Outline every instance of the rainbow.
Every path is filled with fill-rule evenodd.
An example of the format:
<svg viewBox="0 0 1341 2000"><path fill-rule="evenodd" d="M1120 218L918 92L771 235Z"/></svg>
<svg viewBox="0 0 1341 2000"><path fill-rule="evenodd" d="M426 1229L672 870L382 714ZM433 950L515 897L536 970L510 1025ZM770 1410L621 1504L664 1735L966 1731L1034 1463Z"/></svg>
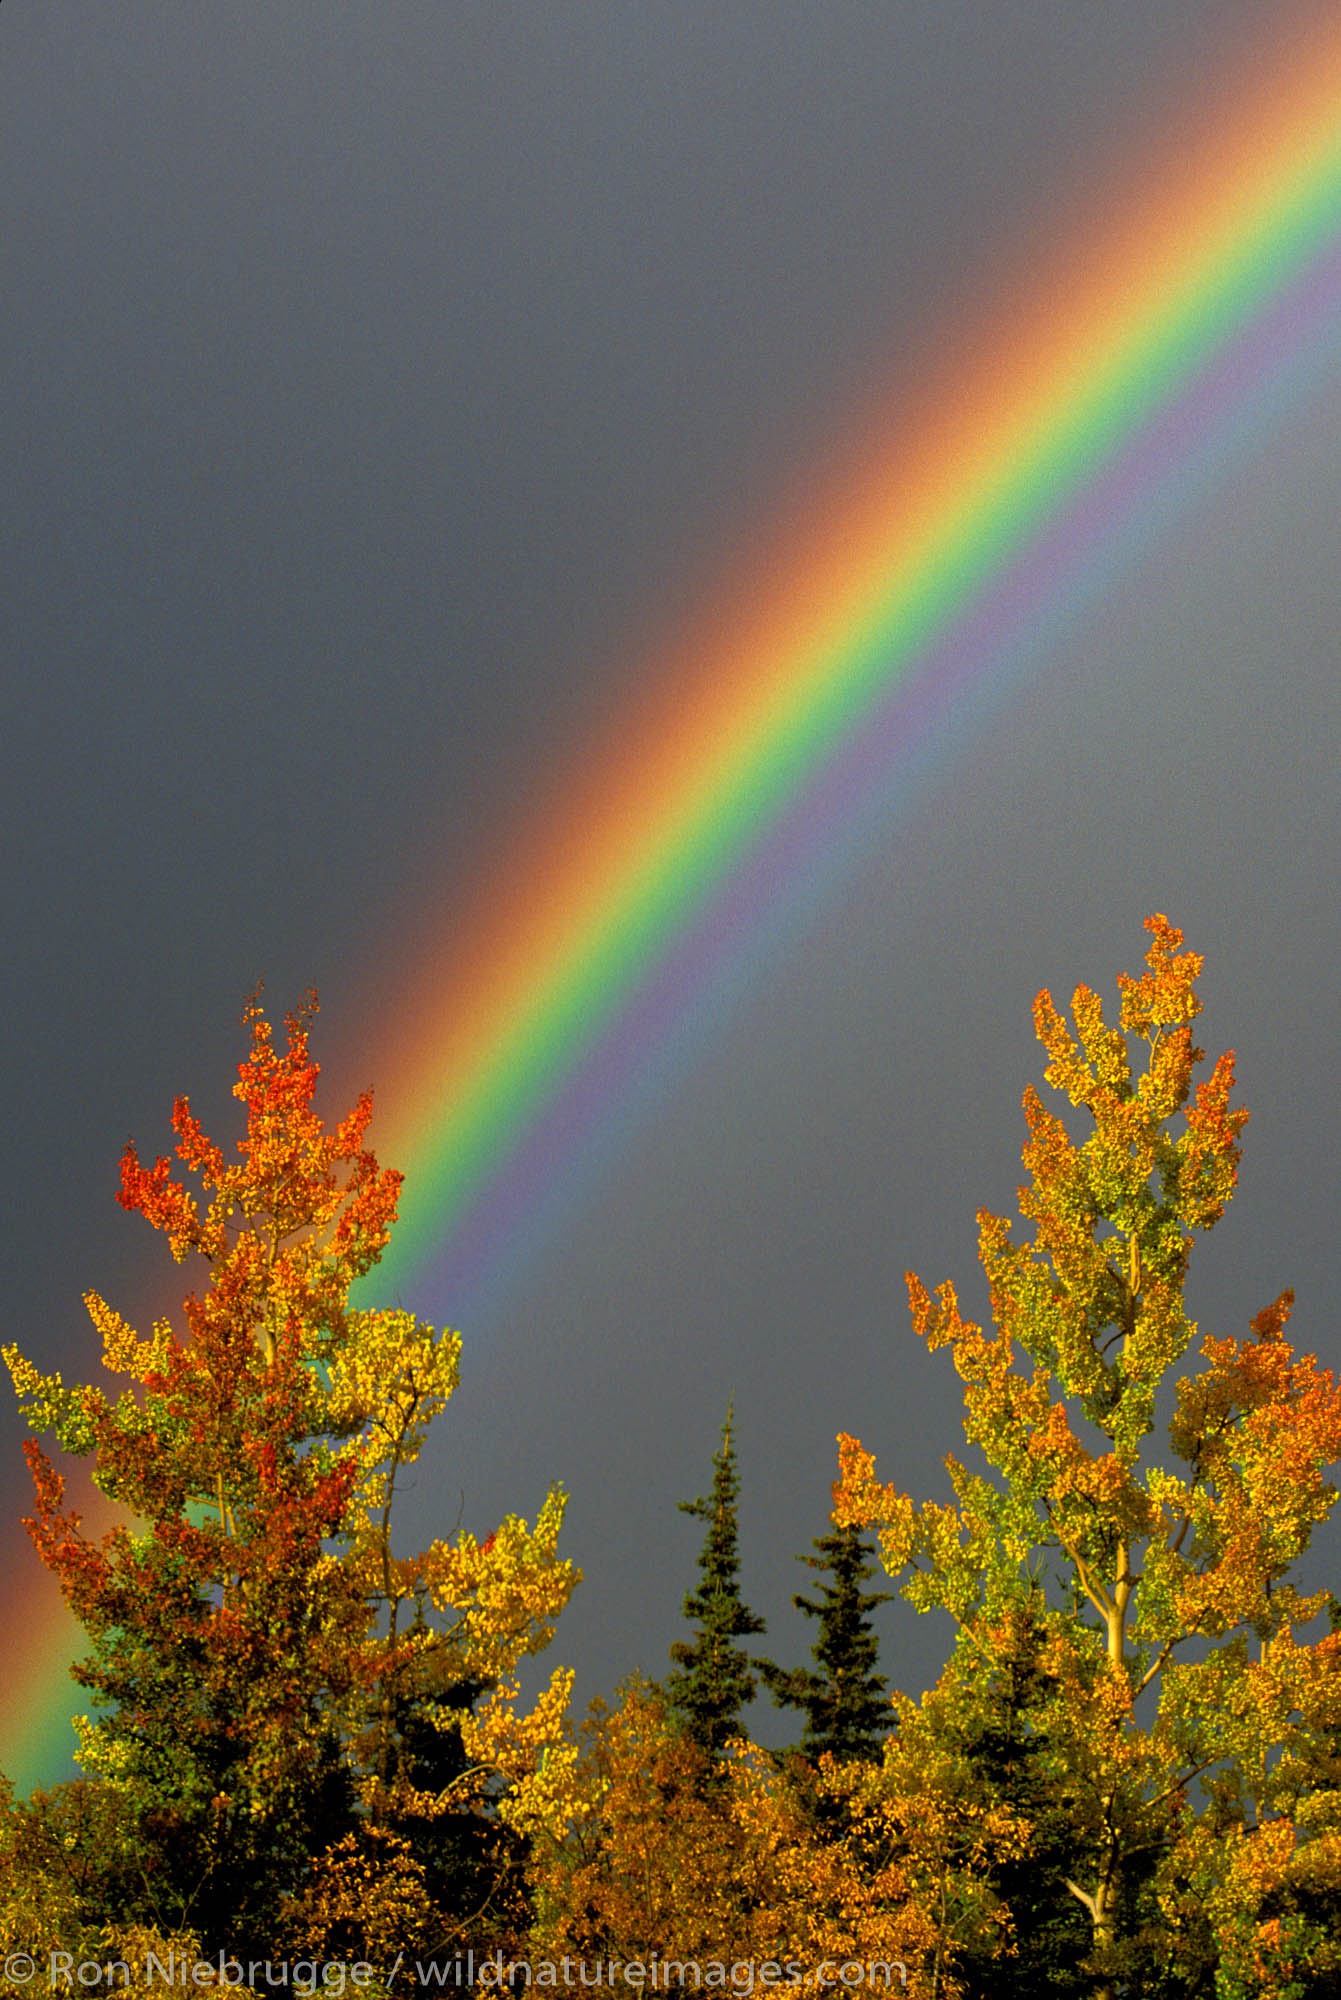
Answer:
<svg viewBox="0 0 1341 2000"><path fill-rule="evenodd" d="M53 1782L69 1768L74 1747L71 1716L88 1708L88 1696L69 1676L69 1667L82 1652L82 1635L53 1582L26 1543L18 1523L7 1529L3 1546L7 1593L7 1668L4 1688L0 1692L0 1770L22 1797L38 1784Z"/></svg>
<svg viewBox="0 0 1341 2000"><path fill-rule="evenodd" d="M1151 161L1116 221L1069 250L1027 296L1000 300L968 343L973 359L927 381L916 417L861 423L863 437L898 436L832 473L811 496L807 526L775 537L756 573L744 577L635 682L657 692L590 757L600 778L526 831L462 930L424 943L396 1029L399 1071L379 1080L378 1149L408 1169L403 1217L374 1289L410 1285L478 1334L629 1132L692 1058L715 1022L819 903L863 841L935 769L947 707L962 721L1001 703L1046 638L1293 407L1309 381L1341 361L1341 27L1333 24L1272 69L1212 93L1205 122Z"/></svg>
<svg viewBox="0 0 1341 2000"><path fill-rule="evenodd" d="M397 1049L397 1070L378 1079L377 1149L408 1171L401 1225L367 1292L371 1302L414 1284L476 1335L647 1109L693 1058L713 1024L821 902L872 828L939 771L947 706L962 719L1000 704L1028 673L1032 648L1103 590L1171 517L1184 512L1341 357L1341 22L1319 27L1277 63L1208 92L1202 122L1148 161L1114 216L1054 258L1044 280L985 309L953 367L927 370L911 414L904 395L895 441L878 405L856 427L868 442L814 481L805 522L767 536L758 566L734 578L635 680L654 694L591 752L595 780L522 830L452 939L422 937L401 981L398 1021L366 1029L371 1046ZM23 1585L25 1649L0 1706L0 1769L26 1781L59 1771L78 1694L64 1674L75 1634L42 1577Z"/></svg>

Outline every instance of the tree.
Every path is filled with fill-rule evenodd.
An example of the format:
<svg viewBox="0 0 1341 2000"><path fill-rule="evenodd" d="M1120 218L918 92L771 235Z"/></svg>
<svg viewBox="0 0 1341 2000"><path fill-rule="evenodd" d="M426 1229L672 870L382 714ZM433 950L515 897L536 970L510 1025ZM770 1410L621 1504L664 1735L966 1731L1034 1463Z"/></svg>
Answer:
<svg viewBox="0 0 1341 2000"><path fill-rule="evenodd" d="M582 1731L569 1819L559 1839L536 1842L530 1860L536 1915L535 1947L551 1957L575 1951L589 1958L690 1958L706 1952L739 1921L740 1838L713 1796L713 1761L667 1709L663 1690L634 1678L611 1710L596 1702Z"/></svg>
<svg viewBox="0 0 1341 2000"><path fill-rule="evenodd" d="M777 1704L806 1712L800 1751L813 1762L826 1752L839 1759L878 1760L892 1720L885 1678L876 1671L879 1644L869 1616L879 1604L890 1601L890 1593L863 1591L862 1584L873 1574L872 1547L855 1524L845 1523L812 1542L817 1554L797 1558L822 1575L818 1602L796 1593L793 1605L820 1625L811 1651L819 1670L781 1669L771 1662L760 1662L760 1670Z"/></svg>
<svg viewBox="0 0 1341 2000"><path fill-rule="evenodd" d="M1051 1719L1058 1688L1046 1665L1047 1635L1035 1605L1026 1600L1009 1612L993 1637L993 1659L959 1653L938 1684L906 1718L903 1755L928 1771L939 1770L941 1785L957 1795L964 1807L985 1811L1005 1807L1024 1836L1017 1844L1000 1846L980 1871L980 1886L1010 1918L1010 1943L986 1933L961 1945L955 1971L966 2000L1041 2000L1048 1995L1089 1995L1093 1983L1081 1969L1089 1953L1089 1921L1066 1883L1075 1862L1066 1799L1066 1776L1053 1755Z"/></svg>
<svg viewBox="0 0 1341 2000"><path fill-rule="evenodd" d="M1083 985L1072 996L1073 1033L1044 991L1035 1004L1035 1027L1049 1059L1045 1076L1087 1120L1083 1142L1029 1090L1021 1213L1033 1236L1016 1244L1007 1220L982 1211L978 1235L996 1332L963 1320L952 1284L931 1297L913 1273L907 1278L914 1325L932 1349L948 1346L965 1388L965 1431L991 1476L947 1459L956 1504L914 1503L876 1480L874 1461L855 1438L841 1439L837 1520L879 1526L883 1560L918 1609L943 1608L957 1622L959 1655L989 1673L1002 1669L1002 1632L1026 1602L1038 1606L1040 1663L1053 1682L1046 1755L1065 1779L1071 1893L1088 1916L1096 1992L1111 1996L1119 1978L1175 1977L1188 1932L1179 1910L1203 1907L1244 1856L1266 1873L1311 1835L1294 1792L1300 1755L1280 1756L1282 1743L1311 1741L1341 1665L1341 1638L1301 1636L1326 1607L1327 1594L1302 1591L1295 1567L1337 1497L1325 1474L1341 1448L1341 1404L1332 1376L1287 1344L1288 1291L1252 1320L1245 1335L1206 1335L1197 1372L1174 1375L1197 1331L1183 1304L1193 1233L1213 1227L1234 1192L1245 1111L1231 1107L1232 1053L1192 1088L1204 1054L1192 1041L1201 961L1164 916L1152 917L1145 973L1122 979L1119 1025L1106 1025L1098 997ZM1161 1390L1168 1397L1171 1469L1145 1459ZM1272 1980L1296 1947L1272 1932Z"/></svg>
<svg viewBox="0 0 1341 2000"><path fill-rule="evenodd" d="M937 1929L911 1890L908 1859L921 1874L941 1839L919 1799L907 1802L887 1782L880 1766L825 1762L801 1789L767 1752L738 1740L718 1759L703 1751L667 1708L662 1690L635 1680L610 1712L597 1704L583 1732L563 1838L537 1842L530 1858L536 1913L530 1956L582 1956L582 1982L628 1990L612 1960L658 1966L646 1983L660 1990L722 1984L726 1967L773 1962L772 1982L796 1987L829 1961L829 1977L847 1961L885 1961L887 1986L925 1999L935 1990L920 1974L921 1963L936 1956ZM997 1828L979 1826L975 1837L993 1851ZM825 1807L823 1832L813 1808L816 1790Z"/></svg>
<svg viewBox="0 0 1341 2000"><path fill-rule="evenodd" d="M131 1144L122 1159L119 1202L166 1232L175 1260L201 1259L207 1283L185 1301L185 1338L162 1322L143 1340L94 1292L86 1299L108 1369L129 1382L114 1402L93 1386L67 1387L8 1347L3 1351L30 1425L94 1464L95 1483L132 1518L92 1543L63 1503L63 1481L35 1440L26 1445L38 1499L29 1532L89 1635L91 1654L74 1672L98 1705L79 1725L84 1770L114 1792L133 1834L121 1915L232 1947L269 1940L321 1852L363 1842L366 1830L416 1803L403 1719L411 1709L431 1723L443 1684L498 1690L522 1654L542 1647L577 1577L556 1549L563 1497L553 1492L534 1531L512 1517L483 1545L467 1535L404 1559L393 1554L390 1523L396 1484L456 1386L459 1340L397 1312L353 1311L348 1288L374 1265L388 1238L401 1183L364 1145L370 1093L330 1132L312 1107L319 1069L308 1048L314 999L287 1021L287 1049L277 1050L258 1003L247 1008L250 1048L234 1088L248 1119L232 1165L179 1097L172 1112L178 1155L210 1197L202 1207L162 1156L146 1167ZM491 1760L482 1744L465 1781L435 1811L485 1809Z"/></svg>
<svg viewBox="0 0 1341 2000"><path fill-rule="evenodd" d="M693 1641L676 1641L669 1650L677 1668L667 1679L667 1694L672 1708L692 1738L709 1756L719 1757L728 1742L741 1733L740 1711L753 1698L758 1682L744 1650L735 1640L765 1632L765 1623L746 1608L740 1595L737 1508L739 1487L732 1433L733 1409L729 1406L718 1453L714 1457L714 1478L710 1495L678 1504L681 1511L706 1523L704 1544L698 1560L699 1584L684 1599L684 1616L698 1627Z"/></svg>

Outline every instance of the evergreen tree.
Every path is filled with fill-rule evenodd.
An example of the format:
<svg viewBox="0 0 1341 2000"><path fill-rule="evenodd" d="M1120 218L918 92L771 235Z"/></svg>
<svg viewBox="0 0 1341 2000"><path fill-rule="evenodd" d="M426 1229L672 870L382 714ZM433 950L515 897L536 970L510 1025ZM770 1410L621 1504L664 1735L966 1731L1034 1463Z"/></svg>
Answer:
<svg viewBox="0 0 1341 2000"><path fill-rule="evenodd" d="M746 1653L734 1641L765 1632L765 1623L746 1608L740 1596L737 1509L739 1482L733 1446L733 1406L729 1406L714 1467L713 1488L708 1496L678 1504L681 1511L706 1523L706 1535L698 1563L700 1579L697 1589L686 1594L683 1615L697 1627L693 1641L676 1641L669 1650L677 1669L668 1677L666 1692L671 1707L688 1734L709 1756L717 1756L732 1737L741 1733L740 1711L755 1695L757 1680Z"/></svg>
<svg viewBox="0 0 1341 2000"><path fill-rule="evenodd" d="M962 1649L922 1708L930 1748L951 1758L961 1768L967 1796L985 1808L1007 1808L1029 1827L1028 1845L999 1854L985 1871L986 1883L1011 1913L1012 1951L968 1951L956 1969L967 2000L1034 2000L1034 1996L1089 1994L1093 1983L1083 1970L1090 1950L1089 1923L1066 1882L1076 1864L1076 1845L1067 1815L1065 1773L1050 1744L1050 1725L1060 1687L1045 1663L1047 1635L1037 1604L1027 1598L1009 1608L999 1623L992 1660Z"/></svg>
<svg viewBox="0 0 1341 2000"><path fill-rule="evenodd" d="M811 1544L818 1553L797 1558L830 1580L819 1583L819 1602L796 1593L792 1603L809 1618L819 1618L818 1637L811 1651L819 1669L782 1669L770 1662L761 1662L761 1672L777 1705L805 1710L806 1719L800 1749L813 1762L826 1752L841 1760L878 1761L891 1718L885 1678L876 1672L879 1645L869 1616L877 1605L891 1600L891 1593L863 1591L862 1584L874 1573L873 1548L854 1524L835 1528Z"/></svg>

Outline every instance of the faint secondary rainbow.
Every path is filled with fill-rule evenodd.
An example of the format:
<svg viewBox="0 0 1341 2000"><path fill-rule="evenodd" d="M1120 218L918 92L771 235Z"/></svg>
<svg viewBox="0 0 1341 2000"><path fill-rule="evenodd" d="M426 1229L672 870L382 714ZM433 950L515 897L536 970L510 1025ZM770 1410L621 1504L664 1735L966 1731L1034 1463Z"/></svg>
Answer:
<svg viewBox="0 0 1341 2000"><path fill-rule="evenodd" d="M1030 640L1049 628L1291 406L1301 380L1341 361L1341 26L1332 26L1276 69L1217 93L1203 125L1148 162L1126 213L1054 265L1045 288L1001 307L974 339L974 359L930 385L914 423L902 412L897 440L815 494L814 527L784 539L755 574L735 579L736 601L713 606L675 654L638 675L657 692L637 716L593 751L599 780L527 834L464 929L427 947L394 1024L401 1069L380 1083L379 1151L409 1171L401 1224L375 1285L431 1282L433 1311L477 1330L656 1090L693 1051L716 1007L755 976L769 934L816 900L867 822L931 757L938 703L988 701L1020 671Z"/></svg>

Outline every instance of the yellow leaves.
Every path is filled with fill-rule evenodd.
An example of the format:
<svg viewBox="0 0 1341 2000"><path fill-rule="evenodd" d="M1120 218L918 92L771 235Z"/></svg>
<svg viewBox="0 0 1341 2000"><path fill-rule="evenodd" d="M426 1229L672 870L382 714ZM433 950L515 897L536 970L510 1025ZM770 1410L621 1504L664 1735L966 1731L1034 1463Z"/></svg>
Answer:
<svg viewBox="0 0 1341 2000"><path fill-rule="evenodd" d="M908 1845L924 1836L925 1805L899 1796L879 1767L836 1765L826 1757L817 1770L788 1771L754 1745L738 1740L713 1772L693 1742L670 1727L659 1691L635 1682L612 1713L598 1709L586 1726L571 1780L572 1817L565 1837L532 1842L530 1865L537 1920L531 1947L553 1957L570 1952L674 1961L793 1961L811 1973L821 1960L882 1959L907 1966L910 1993L925 1992L918 1967L936 1951L937 1924L911 1890L906 1860Z"/></svg>
<svg viewBox="0 0 1341 2000"><path fill-rule="evenodd" d="M1099 997L1085 985L1077 985L1072 997L1072 1011L1079 1039L1079 1047L1046 989L1037 994L1033 1010L1035 1032L1050 1059L1045 1071L1045 1079L1053 1087L1066 1093L1073 1105L1092 1104L1099 1098L1121 1099L1131 1095L1131 1069L1123 1034L1105 1026Z"/></svg>
<svg viewBox="0 0 1341 2000"><path fill-rule="evenodd" d="M1190 1026L1184 1023L1161 1035L1151 1053L1149 1068L1139 1085L1139 1098L1143 1107L1154 1120L1165 1121L1186 1102L1194 1063L1201 1059L1202 1052L1194 1047Z"/></svg>
<svg viewBox="0 0 1341 2000"><path fill-rule="evenodd" d="M37 1957L63 1947L77 1921L76 1897L67 1872L43 1864L47 1857L37 1850L29 1813L13 1802L13 1788L9 1780L0 1775L0 1953L6 1958L17 1951ZM11 1994L22 1990L5 1980L0 1992Z"/></svg>
<svg viewBox="0 0 1341 2000"><path fill-rule="evenodd" d="M31 1398L49 1399L62 1391L62 1379L58 1370L46 1376L28 1362L15 1345L7 1343L0 1351L11 1375L16 1393L20 1399Z"/></svg>
<svg viewBox="0 0 1341 2000"><path fill-rule="evenodd" d="M161 1370L171 1344L171 1329L166 1321L156 1322L150 1340L141 1340L119 1312L107 1305L97 1292L89 1291L84 1296L84 1303L94 1327L103 1337L103 1364L110 1372L125 1374L142 1383Z"/></svg>
<svg viewBox="0 0 1341 2000"><path fill-rule="evenodd" d="M424 1872L407 1841L386 1829L364 1825L318 1855L302 1892L289 1898L279 1917L286 1953L321 1963L347 1964L362 1961L384 1972L400 1954L416 1952L425 1945L432 1905Z"/></svg>
<svg viewBox="0 0 1341 2000"><path fill-rule="evenodd" d="M422 1560L422 1575L438 1611L456 1615L452 1642L462 1650L465 1672L489 1682L508 1675L523 1654L540 1651L553 1636L553 1624L581 1576L571 1560L559 1558L556 1547L566 1504L562 1489L551 1489L532 1530L521 1517L510 1515L484 1543L465 1533L452 1544L435 1543Z"/></svg>
<svg viewBox="0 0 1341 2000"><path fill-rule="evenodd" d="M1035 1190L1047 1190L1047 1207L1036 1209L1032 1201L1026 1212L1043 1221L1050 1210L1066 1220L1088 1222L1093 1213L1093 1201L1086 1181L1085 1164L1060 1120L1047 1111L1032 1086L1025 1090L1022 1101L1030 1136L1022 1151L1022 1162L1032 1176Z"/></svg>
<svg viewBox="0 0 1341 2000"><path fill-rule="evenodd" d="M1102 1090L1123 1098L1130 1093L1131 1073L1125 1038L1120 1031L1108 1028L1104 1022L1101 1003L1097 995L1083 983L1075 988L1072 998L1072 1014L1093 1076Z"/></svg>
<svg viewBox="0 0 1341 2000"><path fill-rule="evenodd" d="M542 1650L553 1636L554 1622L580 1578L579 1570L556 1550L565 1506L562 1491L552 1490L533 1528L512 1515L483 1543L467 1533L451 1544L439 1541L409 1560L391 1556L385 1523L365 1521L351 1557L356 1580L369 1598L380 1596L395 1609L406 1597L416 1599L416 1624L407 1635L382 1638L370 1651L369 1672L385 1679L391 1696L417 1699L442 1729L459 1728L468 1754L476 1764L468 1796L481 1796L488 1775L501 1773L513 1789L497 1809L531 1828L558 1810L568 1755L563 1742L564 1714L573 1676L560 1669L530 1715L518 1716L513 1672L522 1657ZM448 1800L416 1792L409 1778L385 1766L386 1741L373 1729L383 1754L373 1756L373 1794L423 1818L447 1809ZM435 1690L467 1684L491 1690L477 1716L436 1702ZM449 1621L443 1630L421 1621L425 1597ZM442 1382L455 1367L455 1348L444 1352ZM467 1795L458 1780L452 1795L460 1804Z"/></svg>
<svg viewBox="0 0 1341 2000"><path fill-rule="evenodd" d="M832 1487L832 1520L836 1527L853 1526L877 1528L882 1561L892 1576L905 1565L912 1545L915 1511L911 1499L889 1484L882 1484L875 1479L875 1461L856 1438L844 1433L838 1435L839 1477Z"/></svg>
<svg viewBox="0 0 1341 2000"><path fill-rule="evenodd" d="M33 1432L54 1431L65 1450L81 1456L93 1448L94 1426L98 1413L106 1407L101 1393L88 1385L66 1387L58 1370L46 1375L37 1369L10 1343L0 1349L23 1408L23 1417Z"/></svg>
<svg viewBox="0 0 1341 2000"><path fill-rule="evenodd" d="M1147 1275L1145 1286L1131 1319L1130 1330L1124 1343L1122 1361L1125 1375L1153 1387L1161 1381L1171 1365L1181 1357L1196 1334L1196 1324L1185 1317L1181 1288Z"/></svg>
<svg viewBox="0 0 1341 2000"><path fill-rule="evenodd" d="M461 1739L467 1758L483 1772L501 1774L509 1789L499 1804L500 1816L520 1834L533 1838L541 1832L560 1839L577 1806L575 1775L578 1751L566 1734L566 1719L574 1678L572 1670L557 1668L529 1714L517 1713L519 1690L514 1680L495 1688L473 1712L460 1716Z"/></svg>
<svg viewBox="0 0 1341 2000"><path fill-rule="evenodd" d="M90 1778L115 1788L128 1782L133 1763L132 1751L126 1741L109 1730L104 1719L95 1720L83 1714L71 1718L78 1747L75 1752L75 1760L82 1771Z"/></svg>
<svg viewBox="0 0 1341 2000"><path fill-rule="evenodd" d="M1034 1030L1050 1059L1044 1073L1048 1084L1069 1094L1073 1105L1085 1101L1092 1087L1092 1076L1064 1020L1058 1012L1049 992L1044 988L1036 997L1033 1008Z"/></svg>
<svg viewBox="0 0 1341 2000"><path fill-rule="evenodd" d="M368 1647L370 1675L385 1680L391 1698L421 1700L442 1728L457 1728L476 1769L466 1785L458 1779L450 1799L421 1792L396 1764L378 1724L371 1797L423 1818L479 1800L489 1773L506 1776L510 1791L495 1804L502 1817L529 1831L557 1812L564 1787L563 1717L572 1675L559 1672L530 1715L518 1716L512 1673L522 1656L540 1651L553 1637L554 1623L581 1576L573 1563L557 1554L565 1496L552 1489L533 1528L514 1514L482 1541L467 1533L408 1557L396 1557L390 1543L389 1514L399 1473L418 1459L427 1431L459 1384L460 1336L424 1326L403 1310L348 1314L344 1338L328 1362L330 1427L338 1434L353 1432L338 1455L358 1468L350 1503L346 1565L365 1599L391 1609L390 1630ZM435 1710L434 1689L464 1683L493 1689L477 1717L450 1706ZM400 1605L414 1601L415 1625L403 1633L395 1623ZM447 1622L441 1628L423 1617L430 1605Z"/></svg>
<svg viewBox="0 0 1341 2000"><path fill-rule="evenodd" d="M520 1716L515 1707L520 1694L515 1681L495 1688L473 1713L462 1718L462 1739L469 1756L514 1778L535 1765L544 1751L561 1743L574 1677L572 1669L556 1668L532 1711Z"/></svg>
<svg viewBox="0 0 1341 2000"><path fill-rule="evenodd" d="M460 1336L454 1332L438 1332L401 1310L349 1313L345 1339L329 1363L329 1424L336 1434L357 1433L341 1454L357 1462L358 1478L351 1506L367 1516L379 1515L389 1501L399 1469L416 1462L429 1426L442 1413L459 1383Z"/></svg>

